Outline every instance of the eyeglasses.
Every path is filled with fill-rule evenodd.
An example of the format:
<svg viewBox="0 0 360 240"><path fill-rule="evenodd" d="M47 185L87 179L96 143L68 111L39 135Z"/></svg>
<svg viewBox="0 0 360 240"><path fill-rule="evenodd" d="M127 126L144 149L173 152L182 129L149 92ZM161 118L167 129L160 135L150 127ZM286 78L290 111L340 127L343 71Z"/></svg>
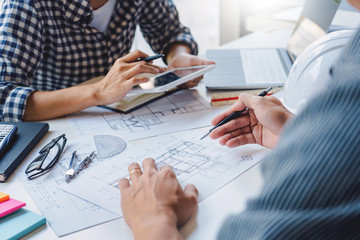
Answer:
<svg viewBox="0 0 360 240"><path fill-rule="evenodd" d="M44 174L51 170L52 167L56 164L60 157L65 147L67 140L64 133L58 137L54 139L49 143L42 148L39 152L40 155L31 162L26 169L25 172L28 176L27 176L29 180L31 180ZM62 140L62 143L59 141ZM54 147L56 146L57 148Z"/></svg>

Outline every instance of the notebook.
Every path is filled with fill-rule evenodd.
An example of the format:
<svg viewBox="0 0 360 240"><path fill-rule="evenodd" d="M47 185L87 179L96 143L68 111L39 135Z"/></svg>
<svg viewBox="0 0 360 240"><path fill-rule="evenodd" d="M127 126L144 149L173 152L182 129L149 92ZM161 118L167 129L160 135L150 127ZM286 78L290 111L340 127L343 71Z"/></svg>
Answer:
<svg viewBox="0 0 360 240"><path fill-rule="evenodd" d="M128 94L122 99L112 104L107 105L103 105L99 106L116 112L123 113L128 113L137 109L143 106L151 103L159 99L167 96L175 92L180 90L180 88L175 88L166 92L154 93L132 94Z"/></svg>
<svg viewBox="0 0 360 240"><path fill-rule="evenodd" d="M5 123L5 122L1 124L12 124L18 127L17 135L11 143L7 147L4 153L0 159L0 182L5 182L7 178L11 175L16 168L36 145L40 140L47 132L50 126L46 123L26 122L19 122Z"/></svg>
<svg viewBox="0 0 360 240"><path fill-rule="evenodd" d="M322 36L326 34L339 5L338 1L319 0L315 1L311 0L306 0L302 13L290 38L286 49L279 48L257 49L216 49L208 50L206 54L208 59L215 61L217 66L215 70L207 74L205 80L205 84L208 89L254 89L283 86L286 80L295 59L313 42Z"/></svg>
<svg viewBox="0 0 360 240"><path fill-rule="evenodd" d="M11 198L10 199L1 203L0 204L0 218L1 218L9 214L18 210L26 205L25 203Z"/></svg>
<svg viewBox="0 0 360 240"><path fill-rule="evenodd" d="M45 218L28 210L24 209L20 209L0 219L0 234L1 232L0 238L3 239L13 240L18 239L33 231L46 223Z"/></svg>

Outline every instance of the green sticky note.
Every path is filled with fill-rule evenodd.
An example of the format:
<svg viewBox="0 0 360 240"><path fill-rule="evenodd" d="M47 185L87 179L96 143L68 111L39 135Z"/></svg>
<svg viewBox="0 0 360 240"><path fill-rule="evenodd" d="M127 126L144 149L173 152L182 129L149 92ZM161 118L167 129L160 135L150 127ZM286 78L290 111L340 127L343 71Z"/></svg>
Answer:
<svg viewBox="0 0 360 240"><path fill-rule="evenodd" d="M0 227L1 239L6 239L13 240L18 239L33 231L46 223L46 219L42 216L25 209L20 209L0 219Z"/></svg>

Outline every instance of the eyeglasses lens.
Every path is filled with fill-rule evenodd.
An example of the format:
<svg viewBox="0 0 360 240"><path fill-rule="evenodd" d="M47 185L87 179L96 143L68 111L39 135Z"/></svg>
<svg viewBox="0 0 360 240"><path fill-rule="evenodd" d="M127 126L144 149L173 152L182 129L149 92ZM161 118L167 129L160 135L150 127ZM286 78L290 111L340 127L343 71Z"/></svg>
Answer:
<svg viewBox="0 0 360 240"><path fill-rule="evenodd" d="M26 170L27 175L28 173L28 178L32 178L37 177L45 173L49 170L55 165L59 158L62 152L64 144L64 140L60 139L58 143L54 144L50 144L54 146L49 148L49 145L45 146L40 152L41 152L39 156L32 162L30 164Z"/></svg>

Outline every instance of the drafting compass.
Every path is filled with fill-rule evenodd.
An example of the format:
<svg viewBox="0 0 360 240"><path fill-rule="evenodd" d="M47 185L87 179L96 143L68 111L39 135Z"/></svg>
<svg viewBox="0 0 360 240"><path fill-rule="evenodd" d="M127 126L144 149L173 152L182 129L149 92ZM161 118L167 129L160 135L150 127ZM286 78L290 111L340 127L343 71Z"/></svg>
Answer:
<svg viewBox="0 0 360 240"><path fill-rule="evenodd" d="M76 162L78 158L77 159L76 151L74 151L70 162L69 167L65 175L65 178L66 182L70 182L80 171L87 167L87 166L95 157L96 156L95 151L94 151L77 165L77 166L74 167L75 163Z"/></svg>

